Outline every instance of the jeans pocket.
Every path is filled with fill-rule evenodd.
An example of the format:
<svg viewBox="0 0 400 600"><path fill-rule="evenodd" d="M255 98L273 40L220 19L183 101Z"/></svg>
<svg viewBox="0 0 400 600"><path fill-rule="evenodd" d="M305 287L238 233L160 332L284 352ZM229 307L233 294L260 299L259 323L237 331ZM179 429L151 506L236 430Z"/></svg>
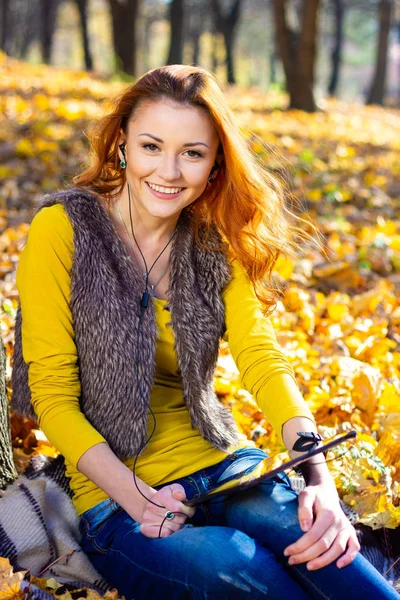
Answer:
<svg viewBox="0 0 400 600"><path fill-rule="evenodd" d="M114 514L110 516L98 527L96 532L93 535L87 534L88 541L92 544L94 550L103 555L107 554L113 542L117 530L121 522L121 520L128 516L123 514L123 509L119 508Z"/></svg>
<svg viewBox="0 0 400 600"><path fill-rule="evenodd" d="M79 523L79 529L81 533L83 545L103 554L106 554L112 540L115 529L119 522L118 516L124 511L114 500L109 499L100 503L91 509L82 514Z"/></svg>

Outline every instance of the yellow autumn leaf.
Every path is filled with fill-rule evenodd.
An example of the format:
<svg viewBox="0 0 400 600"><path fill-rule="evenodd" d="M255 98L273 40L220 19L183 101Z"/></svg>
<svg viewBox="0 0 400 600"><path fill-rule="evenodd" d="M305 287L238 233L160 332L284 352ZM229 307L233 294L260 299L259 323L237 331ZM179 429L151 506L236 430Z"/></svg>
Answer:
<svg viewBox="0 0 400 600"><path fill-rule="evenodd" d="M381 380L381 376L378 371L371 369L365 369L354 377L353 382L352 398L355 405L358 408L362 411L365 418L365 422L370 425L372 424L373 418L378 402L378 397Z"/></svg>
<svg viewBox="0 0 400 600"><path fill-rule="evenodd" d="M334 303L330 303L327 307L327 311L330 318L334 321L340 322L348 316L349 312L349 307L344 304Z"/></svg>
<svg viewBox="0 0 400 600"><path fill-rule="evenodd" d="M294 271L294 266L293 262L289 259L281 256L279 256L275 264L274 269L280 275L285 279L289 280L292 276Z"/></svg>
<svg viewBox="0 0 400 600"><path fill-rule="evenodd" d="M359 520L359 522L372 528L373 530L381 528L388 528L393 529L397 528L400 524L400 518L395 516L388 510L382 512L372 513L365 517Z"/></svg>
<svg viewBox="0 0 400 600"><path fill-rule="evenodd" d="M16 145L16 150L19 155L28 156L35 156L35 149L32 143L29 139L25 138L19 141Z"/></svg>
<svg viewBox="0 0 400 600"><path fill-rule="evenodd" d="M24 577L26 571L21 571L14 573L12 568L8 559L0 557L0 600L23 600L24 596L24 592L20 588L20 584Z"/></svg>
<svg viewBox="0 0 400 600"><path fill-rule="evenodd" d="M308 190L307 197L311 202L317 202L321 200L322 194L320 189L313 189L309 191Z"/></svg>
<svg viewBox="0 0 400 600"><path fill-rule="evenodd" d="M32 99L33 102L39 109L41 111L49 110L51 105L50 99L47 95L38 93L33 96Z"/></svg>

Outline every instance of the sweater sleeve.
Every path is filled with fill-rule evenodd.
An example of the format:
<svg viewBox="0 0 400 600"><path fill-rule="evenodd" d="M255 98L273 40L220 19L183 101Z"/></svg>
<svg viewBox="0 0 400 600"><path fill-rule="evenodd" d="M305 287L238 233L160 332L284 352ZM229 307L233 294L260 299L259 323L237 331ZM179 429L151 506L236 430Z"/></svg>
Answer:
<svg viewBox="0 0 400 600"><path fill-rule="evenodd" d="M316 423L312 414L301 394L295 379L294 371L278 343L270 320L262 314L261 306L250 280L244 270L237 261L232 261L233 276L223 293L225 309L226 331L223 339L228 341L231 353L239 371L244 388L252 395L282 441L282 426L289 418L303 416Z"/></svg>
<svg viewBox="0 0 400 600"><path fill-rule="evenodd" d="M79 401L81 391L80 384L77 351L74 339L73 321L70 306L70 275L73 251L73 228L62 204L40 209L31 224L26 245L21 255L17 271L17 286L20 298L22 317L22 347L24 360L28 366L28 380L31 393L31 401L38 418L38 424L50 441L74 467L85 451L94 445L105 440L92 426L81 411Z"/></svg>

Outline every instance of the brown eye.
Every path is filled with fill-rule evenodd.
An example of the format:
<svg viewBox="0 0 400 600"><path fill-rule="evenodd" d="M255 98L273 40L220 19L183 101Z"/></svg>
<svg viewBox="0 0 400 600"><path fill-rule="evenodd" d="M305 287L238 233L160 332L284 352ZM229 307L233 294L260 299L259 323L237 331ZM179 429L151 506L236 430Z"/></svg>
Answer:
<svg viewBox="0 0 400 600"><path fill-rule="evenodd" d="M193 153L189 156L192 158L202 158L203 156L204 155L195 150L189 150L186 152L191 153Z"/></svg>

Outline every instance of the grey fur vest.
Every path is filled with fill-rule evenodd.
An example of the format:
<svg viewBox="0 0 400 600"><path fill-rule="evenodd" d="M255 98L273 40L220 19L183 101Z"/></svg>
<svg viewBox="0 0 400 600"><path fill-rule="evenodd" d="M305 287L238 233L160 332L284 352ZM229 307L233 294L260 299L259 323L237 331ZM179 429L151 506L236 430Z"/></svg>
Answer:
<svg viewBox="0 0 400 600"><path fill-rule="evenodd" d="M81 385L81 409L92 424L105 438L116 455L123 460L138 453L146 441L149 398L154 379L156 340L156 328L154 306L152 300L143 314L139 332L140 302L145 287L139 266L130 257L107 212L94 195L78 188L73 188L45 195L37 210L62 202L73 226L74 240L70 305L73 318ZM179 218L171 250L170 292L169 305L178 364L182 379L183 397L190 414L192 426L215 447L224 451L237 440L238 429L230 411L221 405L213 389L213 376L218 355L219 339L223 335L225 322L221 291L230 279L230 268L223 252L203 250L195 243L190 212L184 208ZM16 324L11 407L15 412L36 418L31 405L27 366L23 359L21 334L22 314L18 305ZM221 239L215 228L210 235L210 243L220 243ZM139 361L139 378L136 377L136 360Z"/></svg>

